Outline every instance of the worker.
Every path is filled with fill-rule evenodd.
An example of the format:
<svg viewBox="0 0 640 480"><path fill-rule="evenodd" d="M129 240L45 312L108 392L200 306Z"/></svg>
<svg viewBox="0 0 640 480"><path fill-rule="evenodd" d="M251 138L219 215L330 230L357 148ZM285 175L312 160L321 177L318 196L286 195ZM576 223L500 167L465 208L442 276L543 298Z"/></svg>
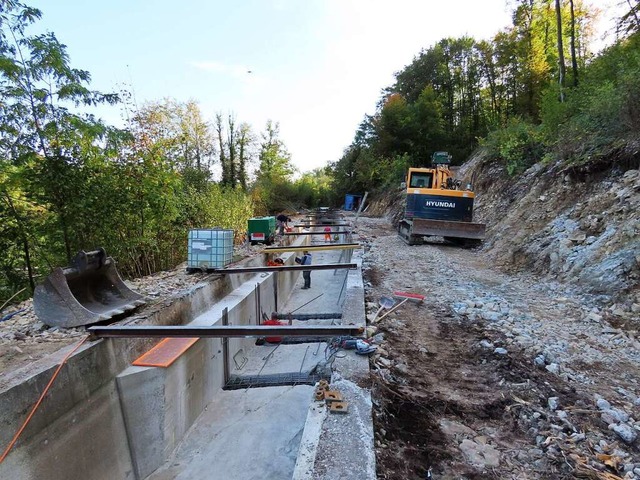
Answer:
<svg viewBox="0 0 640 480"><path fill-rule="evenodd" d="M302 257L296 257L295 261L299 264L304 266L305 265L312 265L312 257L309 251L304 251ZM304 284L302 289L309 289L311 284L310 276L311 270L303 270L303 274Z"/></svg>
<svg viewBox="0 0 640 480"><path fill-rule="evenodd" d="M325 244L328 240L328 242L332 242L332 240L331 231L332 231L330 226L326 226L324 229L325 234L324 235Z"/></svg>
<svg viewBox="0 0 640 480"><path fill-rule="evenodd" d="M267 261L267 266L283 266L284 264L284 260L281 258L277 257L276 259L270 260Z"/></svg>
<svg viewBox="0 0 640 480"><path fill-rule="evenodd" d="M276 217L278 229L279 229L279 235L283 235L284 233L285 228L288 227L288 222L292 221L291 220L290 218L283 214L281 214Z"/></svg>

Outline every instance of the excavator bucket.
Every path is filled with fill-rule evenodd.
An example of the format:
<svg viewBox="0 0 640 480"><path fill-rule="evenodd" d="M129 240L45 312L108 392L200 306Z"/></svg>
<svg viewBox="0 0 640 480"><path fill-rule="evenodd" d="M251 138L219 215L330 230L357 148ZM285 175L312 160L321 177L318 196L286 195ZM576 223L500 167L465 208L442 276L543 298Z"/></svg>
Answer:
<svg viewBox="0 0 640 480"><path fill-rule="evenodd" d="M64 268L57 267L42 284L36 287L33 299L35 313L42 322L50 326L58 326L67 328L93 324L122 314L146 303L145 297L131 290L123 281L117 271L114 260L106 255L105 250L101 248L90 252L81 251L74 258L70 267Z"/></svg>

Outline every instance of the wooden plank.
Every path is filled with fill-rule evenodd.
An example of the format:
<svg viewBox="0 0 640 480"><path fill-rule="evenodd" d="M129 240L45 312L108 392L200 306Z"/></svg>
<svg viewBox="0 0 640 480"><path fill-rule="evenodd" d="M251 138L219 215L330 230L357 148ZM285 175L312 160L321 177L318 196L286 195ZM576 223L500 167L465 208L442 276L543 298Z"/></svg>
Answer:
<svg viewBox="0 0 640 480"><path fill-rule="evenodd" d="M169 367L174 362L193 345L200 339L196 337L194 338L165 338L133 362L133 365L138 366L160 367L165 368Z"/></svg>

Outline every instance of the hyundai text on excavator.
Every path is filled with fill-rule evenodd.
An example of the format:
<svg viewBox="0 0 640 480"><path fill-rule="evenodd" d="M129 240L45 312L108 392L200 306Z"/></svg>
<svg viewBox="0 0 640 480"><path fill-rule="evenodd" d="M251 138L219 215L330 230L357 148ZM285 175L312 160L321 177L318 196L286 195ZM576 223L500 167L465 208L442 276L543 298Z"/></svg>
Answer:
<svg viewBox="0 0 640 480"><path fill-rule="evenodd" d="M472 245L480 243L485 237L485 224L473 223L473 205L475 196L469 184L463 189L461 182L453 177L449 167L452 157L446 152L435 152L432 157L432 168L409 168L406 181L406 206L404 218L398 223L398 232L408 245L422 244L425 236L439 236L455 244Z"/></svg>

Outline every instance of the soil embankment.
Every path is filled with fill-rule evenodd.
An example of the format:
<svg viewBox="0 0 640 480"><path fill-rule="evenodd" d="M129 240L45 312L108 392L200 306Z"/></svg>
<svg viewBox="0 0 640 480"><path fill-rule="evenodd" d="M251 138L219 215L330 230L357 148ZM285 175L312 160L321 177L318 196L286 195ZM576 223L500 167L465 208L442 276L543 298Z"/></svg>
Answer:
<svg viewBox="0 0 640 480"><path fill-rule="evenodd" d="M387 218L361 218L357 230L366 246L365 271L369 318L374 316L379 298L396 290L416 292L427 296L422 306L408 303L373 326L383 343L372 363L378 479L468 478L533 479L583 478L605 479L640 478L640 453L638 446L640 407L640 346L629 329L620 328L599 306L599 297L572 285L558 283L529 272L507 273L497 270L493 257L482 250L462 249L435 243L410 248L401 241Z"/></svg>

